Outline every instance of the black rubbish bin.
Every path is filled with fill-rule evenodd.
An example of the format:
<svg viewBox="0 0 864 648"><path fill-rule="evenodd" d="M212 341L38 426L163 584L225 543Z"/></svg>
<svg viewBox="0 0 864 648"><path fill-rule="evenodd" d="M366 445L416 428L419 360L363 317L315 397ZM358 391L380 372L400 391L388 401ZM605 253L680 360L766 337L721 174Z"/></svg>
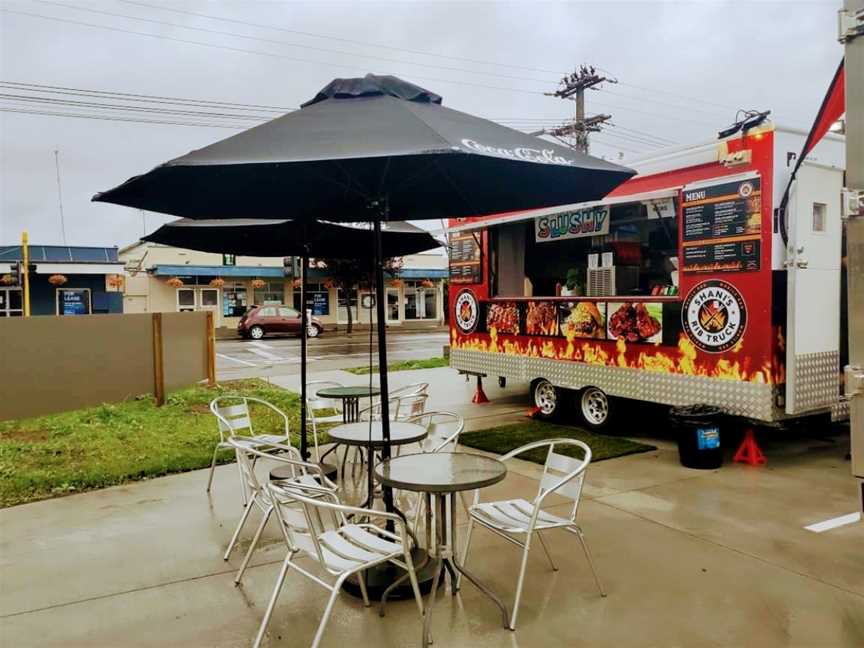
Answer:
<svg viewBox="0 0 864 648"><path fill-rule="evenodd" d="M711 406L702 404L671 408L670 413L670 418L676 430L680 461L683 466L696 469L715 469L720 467L723 461L721 441L720 420L722 413L721 409Z"/></svg>

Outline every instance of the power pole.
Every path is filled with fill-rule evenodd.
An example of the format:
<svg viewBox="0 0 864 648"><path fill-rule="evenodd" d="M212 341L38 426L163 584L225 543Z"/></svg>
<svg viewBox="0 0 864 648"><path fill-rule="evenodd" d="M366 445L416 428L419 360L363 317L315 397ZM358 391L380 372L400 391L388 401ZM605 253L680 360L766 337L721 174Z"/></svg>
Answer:
<svg viewBox="0 0 864 648"><path fill-rule="evenodd" d="M616 80L600 75L593 66L581 65L577 70L561 79L558 90L544 94L575 101L575 117L573 121L563 124L559 127L545 131L541 133L563 138L572 138L572 147L587 154L589 149L588 133L593 132L600 132L603 124L612 118L609 114L600 114L585 118L585 90L596 86L604 82L617 83Z"/></svg>

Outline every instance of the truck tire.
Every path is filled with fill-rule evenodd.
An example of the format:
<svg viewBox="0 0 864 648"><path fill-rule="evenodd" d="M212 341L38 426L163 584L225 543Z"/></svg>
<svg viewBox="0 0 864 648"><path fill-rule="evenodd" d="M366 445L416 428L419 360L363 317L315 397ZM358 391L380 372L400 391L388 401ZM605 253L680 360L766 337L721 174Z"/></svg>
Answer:
<svg viewBox="0 0 864 648"><path fill-rule="evenodd" d="M597 387L590 386L583 389L578 393L576 401L577 409L584 424L589 430L602 430L608 426L612 413L612 401L608 395Z"/></svg>
<svg viewBox="0 0 864 648"><path fill-rule="evenodd" d="M537 409L535 416L542 420L552 420L559 417L565 408L566 391L554 386L551 382L541 377L533 382L531 388L531 397L533 406Z"/></svg>

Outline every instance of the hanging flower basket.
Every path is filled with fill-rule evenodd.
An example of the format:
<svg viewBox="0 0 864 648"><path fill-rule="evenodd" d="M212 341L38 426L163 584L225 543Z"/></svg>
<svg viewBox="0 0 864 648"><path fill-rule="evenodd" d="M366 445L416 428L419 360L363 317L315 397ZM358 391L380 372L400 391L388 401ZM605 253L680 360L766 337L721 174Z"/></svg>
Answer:
<svg viewBox="0 0 864 648"><path fill-rule="evenodd" d="M119 289L123 287L124 281L124 277L121 275L109 275L107 278L107 284L111 287L115 289Z"/></svg>
<svg viewBox="0 0 864 648"><path fill-rule="evenodd" d="M60 274L51 275L48 279L49 283L55 286L61 286L67 283L68 279L64 275Z"/></svg>
<svg viewBox="0 0 864 648"><path fill-rule="evenodd" d="M209 286L215 288L222 288L225 284L225 280L217 277L213 279L209 282Z"/></svg>
<svg viewBox="0 0 864 648"><path fill-rule="evenodd" d="M331 280L327 279L329 280L325 280L323 284L326 289L331 289L335 287L335 283Z"/></svg>
<svg viewBox="0 0 864 648"><path fill-rule="evenodd" d="M10 274L6 274L1 277L0 278L0 282L4 285L11 285L15 283L15 278Z"/></svg>
<svg viewBox="0 0 864 648"><path fill-rule="evenodd" d="M266 283L264 280L260 279L253 279L251 283L253 289L261 289L265 287Z"/></svg>
<svg viewBox="0 0 864 648"><path fill-rule="evenodd" d="M420 282L420 286L424 288L432 288L434 287L434 283L430 280L429 279L425 279Z"/></svg>
<svg viewBox="0 0 864 648"><path fill-rule="evenodd" d="M181 278L175 277L170 278L166 281L168 285L174 288L181 288L184 284Z"/></svg>
<svg viewBox="0 0 864 648"><path fill-rule="evenodd" d="M295 278L292 282L292 287L295 289L299 289L301 286L301 281L299 278Z"/></svg>
<svg viewBox="0 0 864 648"><path fill-rule="evenodd" d="M398 279L391 281L389 285L392 287L396 287L397 288L402 286L403 285L403 281L399 279Z"/></svg>

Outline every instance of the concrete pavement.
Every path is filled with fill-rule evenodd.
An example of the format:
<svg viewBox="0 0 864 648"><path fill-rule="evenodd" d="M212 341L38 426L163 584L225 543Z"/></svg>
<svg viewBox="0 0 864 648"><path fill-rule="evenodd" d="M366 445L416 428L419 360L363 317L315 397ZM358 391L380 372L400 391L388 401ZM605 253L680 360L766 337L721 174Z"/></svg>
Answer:
<svg viewBox="0 0 864 648"><path fill-rule="evenodd" d="M297 374L300 369L300 340L296 337L267 337L260 341L246 340L237 338L216 340L216 362L218 379L225 380L235 378L260 377ZM310 371L319 371L369 365L369 333L358 332L349 336L342 334L328 333L319 338L309 340L308 355ZM447 331L439 330L425 330L388 332L387 348L390 362L435 357L440 357L448 340ZM373 347L373 360L377 364L377 342Z"/></svg>
<svg viewBox="0 0 864 648"><path fill-rule="evenodd" d="M661 440L656 451L600 462L591 466L579 515L609 597L600 599L577 543L563 531L546 536L561 571L551 572L541 552L531 556L517 632L502 629L497 609L467 581L457 597L440 591L431 627L438 647L641 646L863 646L864 634L864 523L817 534L803 526L854 511L857 504L845 455L849 443L801 439L765 441L769 464L761 468L727 464L717 471L695 471L680 467L674 447ZM241 511L235 466L218 467L212 496L205 494L206 470L0 510L0 644L7 646L250 646L285 550L276 528L271 524L240 589L231 581L252 533L252 524L228 564L220 559ZM419 645L420 620L412 602L393 602L385 619L346 594L338 600L322 646L352 645L391 648ZM526 402L519 386L510 397L480 407L465 403L473 388L448 369L391 374L394 386L417 381L433 382L430 408L462 410L473 427L523 415ZM326 591L291 573L276 608L266 646L309 646L326 600ZM510 604L518 569L518 550L488 533L477 531L467 564ZM541 468L516 461L503 483L484 491L484 498L533 497ZM488 385L489 397L499 395L497 386Z"/></svg>

